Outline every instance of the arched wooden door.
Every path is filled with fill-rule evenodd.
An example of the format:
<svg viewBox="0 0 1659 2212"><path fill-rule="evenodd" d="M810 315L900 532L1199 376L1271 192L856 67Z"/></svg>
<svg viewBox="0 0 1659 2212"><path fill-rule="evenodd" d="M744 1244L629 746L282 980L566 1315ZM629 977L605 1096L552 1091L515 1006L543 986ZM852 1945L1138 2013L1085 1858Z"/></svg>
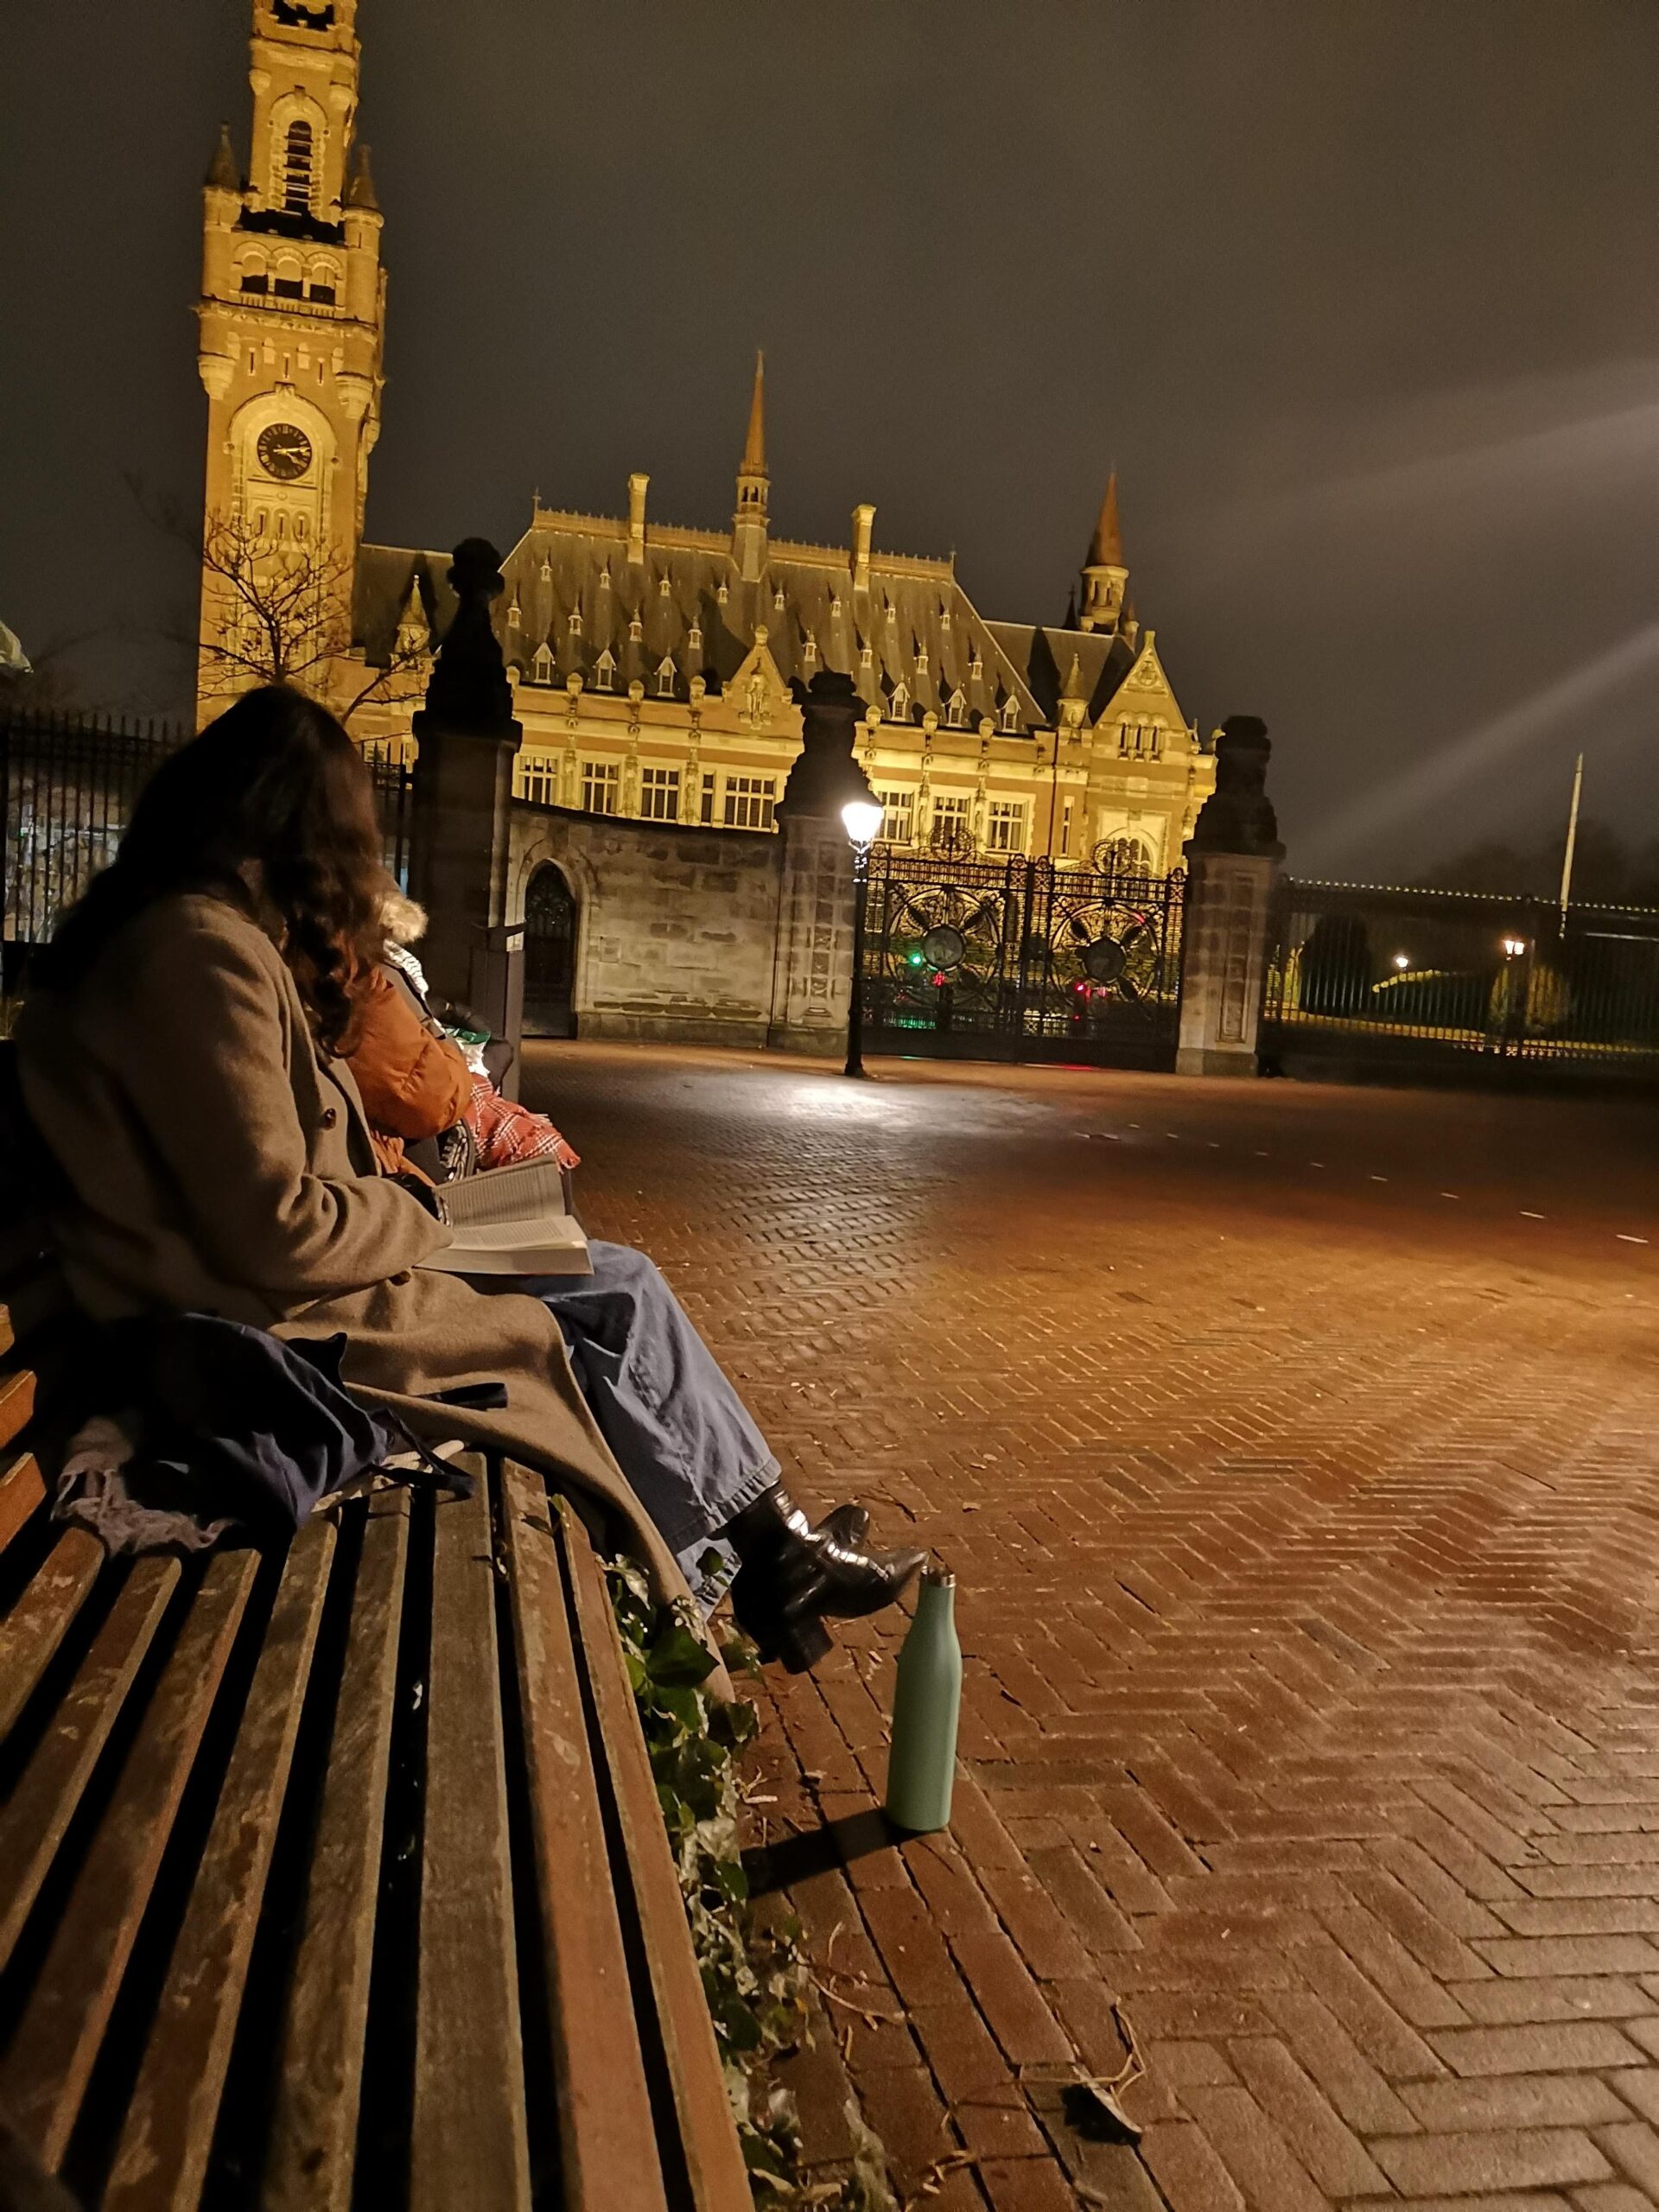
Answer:
<svg viewBox="0 0 1659 2212"><path fill-rule="evenodd" d="M527 887L525 908L524 1021L526 1034L567 1038L575 1034L574 984L577 908L566 879L557 866L545 861L536 868Z"/></svg>

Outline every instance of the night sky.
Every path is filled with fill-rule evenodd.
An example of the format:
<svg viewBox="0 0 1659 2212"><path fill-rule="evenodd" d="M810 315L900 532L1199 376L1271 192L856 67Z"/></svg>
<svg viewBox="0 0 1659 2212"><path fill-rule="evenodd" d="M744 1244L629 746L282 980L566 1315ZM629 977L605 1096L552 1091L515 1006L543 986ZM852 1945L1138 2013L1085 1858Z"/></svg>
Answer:
<svg viewBox="0 0 1659 2212"><path fill-rule="evenodd" d="M844 543L853 503L874 500L878 547L956 556L967 590L988 617L1058 620L1115 459L1135 597L1191 716L1259 712L1274 735L1273 786L1296 872L1405 877L1478 837L1535 835L1564 811L1574 751L1586 749L1586 809L1644 838L1659 831L1659 10L1648 0L361 0L365 97L391 279L386 424L372 464L369 532L382 541L443 547L474 531L512 543L538 487L549 504L619 512L629 468L648 469L656 518L721 525L729 518L753 347L766 348L773 531ZM183 705L187 664L162 638L191 620L191 563L147 524L123 478L135 470L156 494L199 499L205 404L194 365L200 178L222 114L246 158L248 9L238 0L6 0L0 124L0 612L32 652L66 637L91 697L151 709Z"/></svg>

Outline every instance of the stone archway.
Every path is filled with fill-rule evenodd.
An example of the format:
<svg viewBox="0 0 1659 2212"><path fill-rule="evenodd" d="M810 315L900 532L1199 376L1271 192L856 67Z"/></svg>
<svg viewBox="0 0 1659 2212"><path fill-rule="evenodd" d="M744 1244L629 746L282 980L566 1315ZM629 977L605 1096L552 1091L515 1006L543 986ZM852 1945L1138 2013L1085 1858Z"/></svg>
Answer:
<svg viewBox="0 0 1659 2212"><path fill-rule="evenodd" d="M526 1035L569 1038L575 1033L574 1003L578 906L565 875L555 863L544 861L536 865L526 885L524 902L524 1027Z"/></svg>

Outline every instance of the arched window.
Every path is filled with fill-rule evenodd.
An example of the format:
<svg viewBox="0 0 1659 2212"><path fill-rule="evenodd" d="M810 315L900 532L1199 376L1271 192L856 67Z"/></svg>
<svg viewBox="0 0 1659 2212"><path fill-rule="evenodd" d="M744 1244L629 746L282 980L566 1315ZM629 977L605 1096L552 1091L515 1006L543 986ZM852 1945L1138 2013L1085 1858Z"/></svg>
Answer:
<svg viewBox="0 0 1659 2212"><path fill-rule="evenodd" d="M1096 850L1096 864L1102 873L1116 875L1151 874L1153 868L1153 855L1147 844L1141 838L1128 835L1119 835L1107 840Z"/></svg>
<svg viewBox="0 0 1659 2212"><path fill-rule="evenodd" d="M315 143L311 124L302 117L289 124L285 136L283 188L284 209L290 213L308 215L313 213Z"/></svg>

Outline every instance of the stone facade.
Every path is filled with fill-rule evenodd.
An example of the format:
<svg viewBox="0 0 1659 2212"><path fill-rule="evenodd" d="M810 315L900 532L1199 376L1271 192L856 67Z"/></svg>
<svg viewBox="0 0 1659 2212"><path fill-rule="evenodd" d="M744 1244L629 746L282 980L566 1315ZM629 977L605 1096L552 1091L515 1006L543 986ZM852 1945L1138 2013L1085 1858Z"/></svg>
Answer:
<svg viewBox="0 0 1659 2212"><path fill-rule="evenodd" d="M679 527L650 517L646 475L629 476L626 516L594 518L534 502L527 531L508 553L495 617L524 735L514 789L546 806L694 829L766 833L802 736L798 689L826 669L850 676L859 699L858 758L886 807L887 842L1049 855L1060 864L1085 862L1105 847L1120 863L1157 870L1177 865L1214 778L1213 757L1177 702L1155 639L1134 613L1113 480L1065 619L1051 626L985 620L946 560L888 553L875 544L874 506L855 506L845 547L813 546L772 534L763 380L757 366L729 530ZM210 521L290 556L296 540L323 547L326 582L349 588L348 620L301 679L352 714L354 734L412 750L411 715L434 642L450 618L447 554L360 543L367 457L378 429L385 305L379 224L365 160L350 158L359 59L352 0L254 7L254 143L245 181L226 138L207 183L201 366L210 397L207 504ZM224 627L224 598L204 579L204 640Z"/></svg>
<svg viewBox="0 0 1659 2212"><path fill-rule="evenodd" d="M702 1042L764 1047L772 1027L785 847L782 839L591 815L519 802L512 810L509 921L522 922L531 882L537 868L550 863L561 871L575 902L577 918L573 1001L577 1033L583 1037Z"/></svg>

